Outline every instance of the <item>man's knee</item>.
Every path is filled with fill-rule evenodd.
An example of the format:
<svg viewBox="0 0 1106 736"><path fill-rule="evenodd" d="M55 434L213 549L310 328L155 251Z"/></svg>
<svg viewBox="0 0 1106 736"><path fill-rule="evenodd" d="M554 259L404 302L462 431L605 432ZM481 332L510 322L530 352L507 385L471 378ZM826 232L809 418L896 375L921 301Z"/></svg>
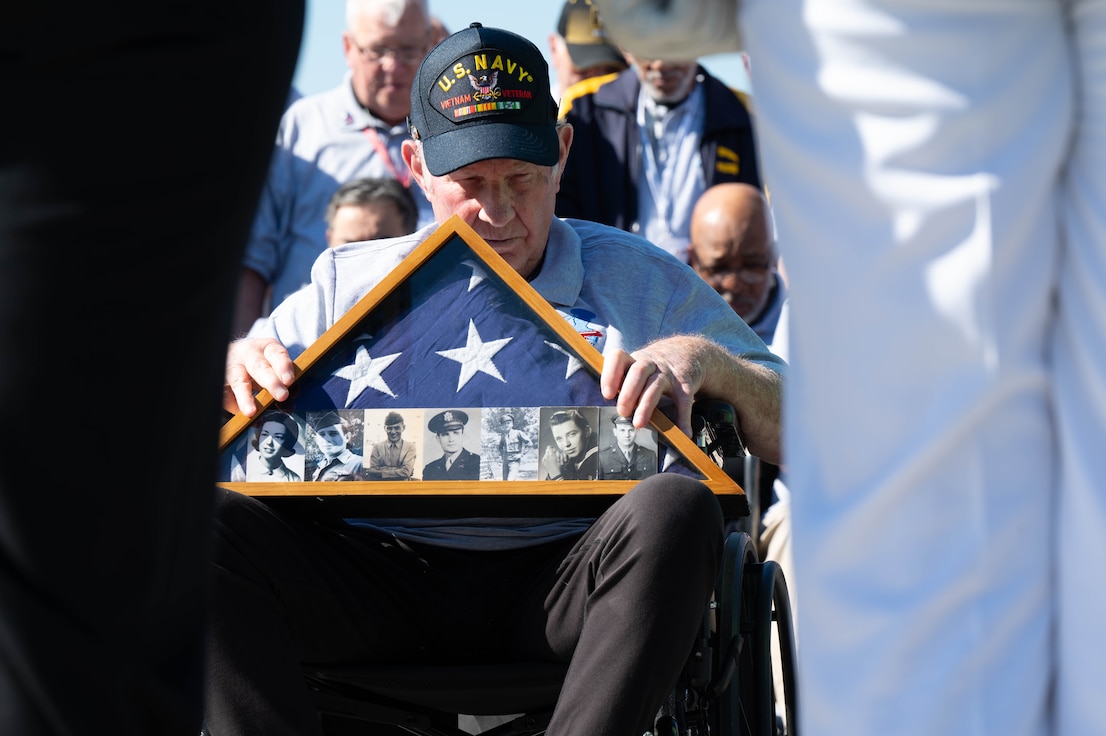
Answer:
<svg viewBox="0 0 1106 736"><path fill-rule="evenodd" d="M627 499L635 508L635 513L654 520L672 533L676 533L682 529L701 534L709 534L721 539L723 522L720 505L713 493L706 485L695 479L672 473L659 473L644 479L627 494Z"/></svg>

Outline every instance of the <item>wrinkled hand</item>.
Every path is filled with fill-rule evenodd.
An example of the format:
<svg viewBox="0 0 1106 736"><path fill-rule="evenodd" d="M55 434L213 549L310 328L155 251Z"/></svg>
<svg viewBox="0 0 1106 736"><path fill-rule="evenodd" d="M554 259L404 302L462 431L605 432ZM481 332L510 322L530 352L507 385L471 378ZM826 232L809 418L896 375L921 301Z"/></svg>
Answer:
<svg viewBox="0 0 1106 736"><path fill-rule="evenodd" d="M630 417L636 428L647 427L654 411L664 396L670 397L674 403L676 424L686 435L691 436L691 411L696 395L702 386L704 372L702 363L703 339L690 336L674 336L657 341L631 354L621 350L605 356L600 383L604 397L611 400L617 396L616 408L620 416Z"/></svg>
<svg viewBox="0 0 1106 736"><path fill-rule="evenodd" d="M286 348L274 338L244 338L231 342L227 351L223 400L223 409L232 413L240 411L246 416L253 417L259 410L253 395L260 389L268 390L277 402L285 401L289 396L289 389L295 378L295 366Z"/></svg>
<svg viewBox="0 0 1106 736"><path fill-rule="evenodd" d="M675 424L687 435L691 437L691 412L695 399L700 396L717 398L731 403L737 412L739 425L751 453L771 463L782 464L782 373L734 355L702 336L678 335L656 341L631 354L618 350L605 355L600 384L605 399L617 399L616 406L619 415L631 418L635 427L644 428L663 397L668 396L673 402Z"/></svg>

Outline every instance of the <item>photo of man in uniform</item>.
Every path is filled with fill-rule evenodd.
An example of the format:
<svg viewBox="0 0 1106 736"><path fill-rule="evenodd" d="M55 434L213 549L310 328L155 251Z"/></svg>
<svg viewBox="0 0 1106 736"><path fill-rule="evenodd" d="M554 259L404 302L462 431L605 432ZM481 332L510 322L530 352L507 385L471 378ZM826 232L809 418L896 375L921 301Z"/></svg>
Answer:
<svg viewBox="0 0 1106 736"><path fill-rule="evenodd" d="M478 480L480 471L480 455L471 451L465 447L465 430L469 420L469 414L457 408L436 413L429 421L427 427L441 446L442 456L427 464L423 471L423 480Z"/></svg>
<svg viewBox="0 0 1106 736"><path fill-rule="evenodd" d="M309 477L311 481L358 481L362 479L364 457L359 451L361 447L355 443L353 416L362 412L342 412L335 410L321 412L308 412L308 445L313 447L308 457Z"/></svg>
<svg viewBox="0 0 1106 736"><path fill-rule="evenodd" d="M384 419L384 440L374 442L371 450L369 467L365 472L365 479L370 480L401 481L411 480L414 476L417 453L415 443L403 438L406 427L405 417L397 411L389 411Z"/></svg>
<svg viewBox="0 0 1106 736"><path fill-rule="evenodd" d="M606 440L599 456L599 479L604 480L637 480L658 473L658 459L656 451L637 441L643 431L635 427L630 418L620 416L612 411L610 415L610 432L604 431L603 436ZM653 430L645 430L645 434L650 434Z"/></svg>
<svg viewBox="0 0 1106 736"><path fill-rule="evenodd" d="M598 478L598 434L594 427L598 418L598 409L593 407L571 407L560 409L543 409L544 423L549 428L542 438L543 448L541 462L545 480L594 480Z"/></svg>
<svg viewBox="0 0 1106 736"><path fill-rule="evenodd" d="M535 445L529 434L520 429L516 428L514 416L510 413L505 413L500 420L499 436L497 446L499 450L502 480L521 480L520 470L524 453Z"/></svg>

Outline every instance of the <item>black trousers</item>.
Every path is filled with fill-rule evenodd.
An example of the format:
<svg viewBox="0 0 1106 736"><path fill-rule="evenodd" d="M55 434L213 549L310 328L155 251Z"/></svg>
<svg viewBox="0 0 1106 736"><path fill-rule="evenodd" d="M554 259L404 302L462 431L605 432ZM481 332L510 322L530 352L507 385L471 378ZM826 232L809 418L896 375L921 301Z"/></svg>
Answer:
<svg viewBox="0 0 1106 736"><path fill-rule="evenodd" d="M680 475L660 474L648 478L615 503L578 539L510 552L473 552L399 543L369 530L300 518L234 492L220 491L216 505L215 584L213 593L207 726L212 736L239 734L319 734L319 719L308 698L300 663L571 661L570 668L548 733L552 736L591 734L638 736L648 728L686 660L714 586L721 553L722 517L716 498L703 484Z"/></svg>
<svg viewBox="0 0 1106 736"><path fill-rule="evenodd" d="M224 361L236 277L300 47L304 0L251 3L234 0L121 0L111 3L46 0L7 3L0 17L0 311L0 661L0 734L197 735L202 719L205 598L210 567L211 502Z"/></svg>

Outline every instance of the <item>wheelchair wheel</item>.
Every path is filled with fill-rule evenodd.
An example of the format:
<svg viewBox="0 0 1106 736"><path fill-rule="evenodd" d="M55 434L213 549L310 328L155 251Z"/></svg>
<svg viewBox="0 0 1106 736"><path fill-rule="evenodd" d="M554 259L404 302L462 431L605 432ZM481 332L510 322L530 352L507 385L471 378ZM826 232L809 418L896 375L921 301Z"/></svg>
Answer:
<svg viewBox="0 0 1106 736"><path fill-rule="evenodd" d="M786 582L778 564L771 561L759 563L750 537L743 533L733 533L726 539L727 548L717 589L717 638L714 648L715 680L710 691L718 695L711 719L710 733L720 736L797 736L797 691L794 667L795 651L792 620ZM780 671L774 677L773 646L777 648Z"/></svg>
<svg viewBox="0 0 1106 736"><path fill-rule="evenodd" d="M774 727L772 732L778 736L796 736L798 729L797 711L798 697L795 668L796 656L794 629L787 584L780 566L771 560L760 564L760 579L759 610L756 620L766 625L762 635L768 638L770 648L768 662L769 673L772 680L773 704L772 721Z"/></svg>
<svg viewBox="0 0 1106 736"><path fill-rule="evenodd" d="M721 708L719 716L721 733L745 736L797 736L798 730L793 624L786 584L780 565L772 561L747 564L742 571L743 582L740 629L743 636L742 650L736 666L737 682L731 684L731 691L722 699L725 705L738 700L732 709Z"/></svg>
<svg viewBox="0 0 1106 736"><path fill-rule="evenodd" d="M767 736L758 726L759 720L763 715L756 687L760 681L757 676L750 625L755 611L750 600L749 582L744 573L757 563L756 548L749 535L743 532L728 534L725 544L722 567L716 589L716 639L713 649L714 664L713 669L714 676L709 693L717 697L710 720L709 733L721 736Z"/></svg>

